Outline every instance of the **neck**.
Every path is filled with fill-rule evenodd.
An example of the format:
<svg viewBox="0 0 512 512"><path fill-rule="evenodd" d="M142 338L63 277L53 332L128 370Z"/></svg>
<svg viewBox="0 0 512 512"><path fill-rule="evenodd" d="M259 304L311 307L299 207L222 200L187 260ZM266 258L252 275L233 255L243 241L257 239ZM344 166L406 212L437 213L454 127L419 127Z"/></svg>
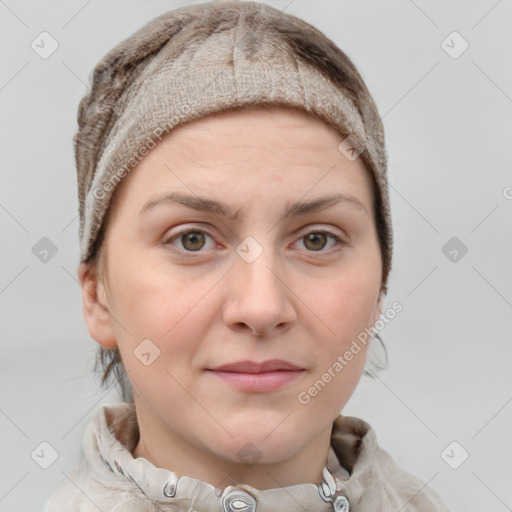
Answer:
<svg viewBox="0 0 512 512"><path fill-rule="evenodd" d="M326 464L330 443L331 425L318 436L285 459L267 463L262 460L251 464L250 459L244 459L245 463L240 462L236 456L234 460L220 456L205 445L192 444L177 433L169 429L143 402L135 397L140 436L137 444L132 452L134 458L143 457L157 467L165 468L180 476L184 475L201 480L222 489L230 485L245 484L260 490L270 489L306 483L318 483L322 481L322 470ZM251 454L251 449L247 448L246 453Z"/></svg>

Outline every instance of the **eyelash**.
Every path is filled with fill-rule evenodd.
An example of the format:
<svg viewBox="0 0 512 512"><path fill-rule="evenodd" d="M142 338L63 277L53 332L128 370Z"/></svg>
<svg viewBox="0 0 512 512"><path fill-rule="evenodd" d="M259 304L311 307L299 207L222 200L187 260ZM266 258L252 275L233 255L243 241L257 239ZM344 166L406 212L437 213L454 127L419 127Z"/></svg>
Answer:
<svg viewBox="0 0 512 512"><path fill-rule="evenodd" d="M207 230L190 228L189 229L185 229L174 234L163 242L164 246L169 246L171 251L180 254L184 253L193 257L199 256L205 250L191 251L177 249L172 246L172 242L179 239L183 236L192 233L202 233L213 239L214 238ZM322 254L330 252L334 250L345 243L336 235L330 231L322 230L313 230L306 233L297 240L302 240L307 236L313 234L324 234L329 238L334 239L334 245L329 250L307 251L313 254Z"/></svg>

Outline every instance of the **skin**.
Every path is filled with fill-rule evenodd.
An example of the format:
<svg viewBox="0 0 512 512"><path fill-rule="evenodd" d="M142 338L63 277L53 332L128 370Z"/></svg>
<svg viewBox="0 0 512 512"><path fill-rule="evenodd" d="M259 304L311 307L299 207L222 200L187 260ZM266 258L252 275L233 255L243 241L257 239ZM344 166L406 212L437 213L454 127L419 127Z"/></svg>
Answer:
<svg viewBox="0 0 512 512"><path fill-rule="evenodd" d="M374 218L372 180L361 158L350 161L337 149L344 137L324 122L304 112L282 106L215 114L176 128L160 142L117 187L105 239L107 287L87 264L81 264L78 271L82 291L84 316L91 336L105 348L118 347L133 389L141 439L132 454L179 474L201 479L220 488L242 482L262 490L295 484L320 482L327 459L332 423L352 394L363 371L366 353L365 347L305 406L296 398L320 378L349 347L358 334L375 324L381 312L382 260ZM290 361L305 370L285 386L271 392L246 392L233 387L206 370L219 365L242 360L262 361L275 358ZM237 214L235 219L173 203L163 203L138 216L145 204L164 190L226 202ZM281 219L286 209L295 201L310 201L339 191L359 199L362 208L343 201L327 208ZM235 250L248 235L254 238L264 252L249 264ZM147 367L133 353L144 339L151 339L161 354ZM256 446L261 459L249 467L236 454L247 442ZM179 230L194 229L196 239L177 235ZM339 236L341 243L337 244L326 232ZM305 235L318 233L312 241Z"/></svg>

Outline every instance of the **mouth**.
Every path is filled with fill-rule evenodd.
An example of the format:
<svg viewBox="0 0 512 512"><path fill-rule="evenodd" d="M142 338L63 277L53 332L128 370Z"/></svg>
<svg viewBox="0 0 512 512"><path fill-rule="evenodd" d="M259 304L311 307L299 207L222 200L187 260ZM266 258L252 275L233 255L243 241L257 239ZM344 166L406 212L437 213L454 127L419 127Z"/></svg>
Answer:
<svg viewBox="0 0 512 512"><path fill-rule="evenodd" d="M225 383L236 388L241 391L250 392L270 392L282 388L300 376L306 370L287 361L281 360L272 360L259 363L252 361L242 361L219 366L212 369L207 369L213 376L220 379Z"/></svg>

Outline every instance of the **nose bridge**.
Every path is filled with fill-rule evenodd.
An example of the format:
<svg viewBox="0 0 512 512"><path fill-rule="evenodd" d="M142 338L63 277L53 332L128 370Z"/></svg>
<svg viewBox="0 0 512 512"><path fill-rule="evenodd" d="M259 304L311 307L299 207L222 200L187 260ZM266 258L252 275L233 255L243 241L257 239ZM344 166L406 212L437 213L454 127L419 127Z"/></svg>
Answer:
<svg viewBox="0 0 512 512"><path fill-rule="evenodd" d="M252 237L246 237L235 250L237 254L231 276L232 282L230 288L231 295L226 313L226 320L230 323L239 325L244 324L259 334L267 333L276 326L290 323L294 316L294 309L290 299L290 294L283 282L285 278L278 275L283 273L278 256L270 241L270 237L266 237L266 242L261 243Z"/></svg>
<svg viewBox="0 0 512 512"><path fill-rule="evenodd" d="M255 300L262 294L270 300L275 300L283 294L282 284L275 274L278 264L277 258L269 237L267 237L266 242L261 243L252 237L248 237L240 243L236 250L238 257L236 261L234 271L238 281L242 284L245 296L252 296Z"/></svg>
<svg viewBox="0 0 512 512"><path fill-rule="evenodd" d="M235 270L240 280L244 282L245 293L257 296L262 293L271 295L275 298L282 293L280 282L275 275L276 259L273 249L267 246L253 261L249 261L240 256L235 266Z"/></svg>

